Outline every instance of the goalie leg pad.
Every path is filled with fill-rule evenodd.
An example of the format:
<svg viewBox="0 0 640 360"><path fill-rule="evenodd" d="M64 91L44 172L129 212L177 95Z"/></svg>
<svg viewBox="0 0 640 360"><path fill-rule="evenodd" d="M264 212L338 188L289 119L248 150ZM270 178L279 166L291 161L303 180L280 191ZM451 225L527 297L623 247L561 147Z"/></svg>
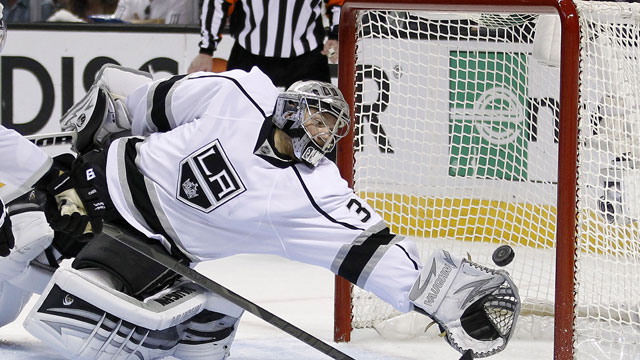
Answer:
<svg viewBox="0 0 640 360"><path fill-rule="evenodd" d="M208 298L205 294L205 290L190 282L180 282L142 301L137 300L113 289L113 278L106 272L99 270L91 271L59 268L41 297L25 320L24 327L31 334L54 348L66 357L80 359L125 359L134 354L131 358L152 359L172 355L176 346L186 331L189 320L206 306Z"/></svg>
<svg viewBox="0 0 640 360"><path fill-rule="evenodd" d="M11 280L26 270L30 262L43 252L52 243L54 234L52 229L48 225L44 212L38 211L30 211L11 216L12 224L12 228L15 238L15 244L10 254L6 257L0 258L0 280Z"/></svg>
<svg viewBox="0 0 640 360"><path fill-rule="evenodd" d="M134 358L148 360L172 355L183 360L222 360L229 356L229 348L234 338L243 309L189 281L178 281L170 287L141 301L135 299L114 289L114 283L120 282L108 272L101 270L59 268L44 292L27 317L24 324L26 330L67 357L78 359L121 359Z"/></svg>
<svg viewBox="0 0 640 360"><path fill-rule="evenodd" d="M121 283L123 292L138 299L142 299L155 293L175 281L178 275L174 272L133 250L127 246L107 236L97 235L98 237L86 245L75 258L72 267L78 269L98 268L107 271ZM150 241L149 246L154 247L161 251L166 251L158 241Z"/></svg>
<svg viewBox="0 0 640 360"><path fill-rule="evenodd" d="M18 316L31 297L32 293L30 291L19 288L5 281L0 282L0 310L0 327L8 324L14 321Z"/></svg>
<svg viewBox="0 0 640 360"><path fill-rule="evenodd" d="M39 262L38 258L45 250L51 246L54 237L54 233L48 223L42 205L31 199L37 197L35 189L13 201L8 206L12 222L12 230L15 237L15 243L14 247L8 256L0 258L0 281L7 281L19 288L30 292L41 293L45 287L54 271L48 264Z"/></svg>
<svg viewBox="0 0 640 360"><path fill-rule="evenodd" d="M423 312L434 320L446 334L446 338L450 345L463 354L470 349L475 357L484 357L492 355L503 350L512 336L520 309L520 300L517 288L505 270L493 270L462 258L458 258L443 250L438 250L433 253L410 291L409 298L419 312Z"/></svg>
<svg viewBox="0 0 640 360"><path fill-rule="evenodd" d="M15 277L8 281L11 285L31 293L40 294L43 292L55 271L55 268L46 265L38 260L33 260L25 270Z"/></svg>
<svg viewBox="0 0 640 360"><path fill-rule="evenodd" d="M208 292L208 299L206 307L203 311L191 319L180 342L176 348L174 357L185 360L222 360L227 358L230 354L230 347L234 339L239 324L240 318L244 311L243 309L214 293Z"/></svg>
<svg viewBox="0 0 640 360"><path fill-rule="evenodd" d="M238 326L240 318L208 310L204 310L190 321L186 330L175 350L174 357L184 360L222 360L227 358L230 354L230 347L234 339Z"/></svg>

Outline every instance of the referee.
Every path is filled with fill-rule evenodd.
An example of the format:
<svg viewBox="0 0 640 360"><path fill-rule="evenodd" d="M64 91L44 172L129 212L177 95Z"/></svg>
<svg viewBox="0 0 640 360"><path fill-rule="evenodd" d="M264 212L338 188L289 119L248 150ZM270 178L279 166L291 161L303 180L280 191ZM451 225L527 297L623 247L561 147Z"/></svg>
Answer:
<svg viewBox="0 0 640 360"><path fill-rule="evenodd" d="M255 65L269 76L276 86L287 88L297 80L315 80L331 82L328 62L336 63L338 55L338 26L341 6L344 0L204 0L202 5L200 50L188 69L189 73L197 71L211 71L213 62L212 56L221 39L221 33L230 13L230 31L235 41L227 63L227 70L236 69L250 70ZM324 12L330 29L326 35L323 21Z"/></svg>

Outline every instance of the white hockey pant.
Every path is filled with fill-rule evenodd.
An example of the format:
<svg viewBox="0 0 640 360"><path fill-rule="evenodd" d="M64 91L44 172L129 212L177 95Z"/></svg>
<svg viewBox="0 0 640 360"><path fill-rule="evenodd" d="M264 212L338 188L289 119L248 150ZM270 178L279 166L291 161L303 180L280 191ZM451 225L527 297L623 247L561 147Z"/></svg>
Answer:
<svg viewBox="0 0 640 360"><path fill-rule="evenodd" d="M210 360L223 359L227 357L243 310L218 296L209 292L189 281L178 281L172 286L141 301L115 290L112 279L106 272L99 270L60 268L56 272L37 303L24 322L25 329L37 338L53 347L64 356L71 359L138 359L147 360L172 356L186 360L206 359Z"/></svg>

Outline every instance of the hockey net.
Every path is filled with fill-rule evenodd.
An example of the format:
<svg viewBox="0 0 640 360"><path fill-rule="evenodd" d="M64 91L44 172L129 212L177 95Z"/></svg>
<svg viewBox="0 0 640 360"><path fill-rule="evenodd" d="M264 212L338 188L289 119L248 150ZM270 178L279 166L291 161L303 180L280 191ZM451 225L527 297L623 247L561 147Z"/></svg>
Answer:
<svg viewBox="0 0 640 360"><path fill-rule="evenodd" d="M355 123L353 137L340 145L339 162L343 176L350 180L356 193L369 202L384 217L393 232L414 238L425 260L436 248L444 248L462 256L469 253L474 261L492 266L491 254L501 243L513 246L517 257L507 268L520 290L524 311L517 331L552 337L555 328L556 356L624 358L640 351L640 240L639 235L640 193L640 4L570 1L455 1L415 2L351 1L342 9L340 87L353 105ZM400 314L373 295L338 280L336 294L336 341L348 340L351 329L374 327L381 333L399 336L423 333L425 323ZM562 69L544 63L532 54L537 24L542 15L562 18Z"/></svg>

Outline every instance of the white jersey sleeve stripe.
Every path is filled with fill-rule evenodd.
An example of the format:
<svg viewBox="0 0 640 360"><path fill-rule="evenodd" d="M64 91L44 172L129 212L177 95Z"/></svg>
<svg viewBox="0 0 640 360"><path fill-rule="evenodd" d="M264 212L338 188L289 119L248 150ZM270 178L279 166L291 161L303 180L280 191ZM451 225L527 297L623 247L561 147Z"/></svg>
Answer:
<svg viewBox="0 0 640 360"><path fill-rule="evenodd" d="M385 223L381 221L366 230L344 222L338 221L322 209L315 201L296 166L291 166L312 205L320 214L333 223L338 224L352 230L358 230L363 231L349 244L343 245L336 255L331 265L331 270L335 273L341 276L360 287L364 287L372 272L380 260L391 247L402 241L405 237L392 234ZM417 264L407 253L407 256L417 269Z"/></svg>
<svg viewBox="0 0 640 360"><path fill-rule="evenodd" d="M125 219L130 223L140 225L144 228L149 228L143 217L133 204L132 192L128 185L126 178L127 173L125 163L122 159L126 158L124 155L127 142L126 138L121 140L117 140L116 144L116 157L118 160L117 164L118 168L118 183L124 198L124 201L127 205L127 209L126 213L130 218ZM142 230L137 227L139 231Z"/></svg>
<svg viewBox="0 0 640 360"><path fill-rule="evenodd" d="M341 264L336 261L332 264L332 270L338 268L337 274L357 285L364 288L367 281L372 272L380 260L389 249L404 239L404 237L392 234L386 225L381 229L374 233L370 233L363 239L361 235L355 241L348 245L342 247L337 257L342 259ZM378 228L380 224L377 224L372 230Z"/></svg>
<svg viewBox="0 0 640 360"><path fill-rule="evenodd" d="M380 221L380 222L374 225L370 228L364 231L354 239L352 243L343 245L336 255L331 266L331 271L337 274L349 251L353 246L360 245L367 239L374 234L388 227L384 221Z"/></svg>
<svg viewBox="0 0 640 360"><path fill-rule="evenodd" d="M174 115L173 109L174 109L173 99L174 93L180 84L185 81L189 79L189 77L185 77L175 82L168 92L169 93L162 97L165 99L164 104L164 111L166 115L167 120L171 129L174 129L182 124L182 120L177 120Z"/></svg>
<svg viewBox="0 0 640 360"><path fill-rule="evenodd" d="M146 230L145 235L160 240L164 247L174 256L181 259L190 261L194 260L187 256L183 248L179 244L178 238L175 232L167 220L166 216L162 211L156 196L151 196L155 191L154 184L143 175L139 170L136 164L136 160L138 156L138 151L137 147L141 144L143 140L139 138L131 138L120 140L118 151L118 164L124 164L124 171L120 176L120 183L129 209L137 209L138 214L132 214L141 226ZM142 231L139 227L135 227L139 230ZM161 235L160 239L157 235Z"/></svg>
<svg viewBox="0 0 640 360"><path fill-rule="evenodd" d="M367 282L370 275L387 251L393 246L402 241L405 238L401 236L395 236L388 244L379 246L371 255L369 259L366 263L357 279L356 285L360 287L364 288Z"/></svg>
<svg viewBox="0 0 640 360"><path fill-rule="evenodd" d="M153 107L153 96L148 96L149 94L153 94L155 91L155 87L159 86L159 82L155 82L151 84L151 85L148 91L146 99L146 112L145 117L146 129L137 133L134 131L134 134L138 135L154 133L158 131L158 129L153 120L151 115ZM137 127L133 126L134 129ZM135 119L134 124L135 126Z"/></svg>
<svg viewBox="0 0 640 360"><path fill-rule="evenodd" d="M156 86L152 87L149 92L148 97L150 107L149 109L148 118L154 125L157 129L157 132L165 132L175 128L175 120L171 114L170 108L171 104L170 98L174 89L180 81L186 77L186 75L180 75L178 76L174 76L164 81L159 82Z"/></svg>

